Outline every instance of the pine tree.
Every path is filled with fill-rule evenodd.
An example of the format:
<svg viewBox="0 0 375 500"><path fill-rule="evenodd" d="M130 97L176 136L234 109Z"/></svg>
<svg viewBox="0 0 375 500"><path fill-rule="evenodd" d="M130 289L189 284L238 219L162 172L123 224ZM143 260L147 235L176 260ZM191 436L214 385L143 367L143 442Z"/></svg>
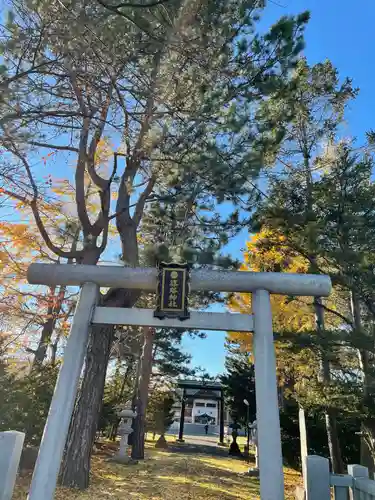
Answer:
<svg viewBox="0 0 375 500"><path fill-rule="evenodd" d="M224 389L225 402L230 411L231 417L234 421L246 425L248 417L250 422L256 419L255 384L255 377L254 366L251 361L250 354L237 349L233 346L227 345L227 353L225 363L226 372L220 379ZM245 398L249 404L249 410L244 402Z"/></svg>
<svg viewBox="0 0 375 500"><path fill-rule="evenodd" d="M170 196L169 203L184 204L191 217L200 217L203 203L212 202L211 215L203 221L203 227L218 223L218 204L226 200L236 204L252 205L255 193L248 181L257 175L266 148L274 145L276 139L263 124L260 142L257 134L260 124L248 118L267 95L283 88L303 44L303 29L309 14L283 18L264 35L256 33L258 14L255 2L171 2L148 9L120 9L123 15L109 16L107 8L99 3L66 2L50 4L43 1L38 3L38 16L32 2L16 0L6 28L9 32L1 40L5 61L11 61L2 68L2 83L6 88L4 108L1 124L1 146L9 157L9 165L18 175L3 175L2 193L30 206L45 246L65 263L69 258L74 262L95 265L107 246L111 222L115 221L120 240L122 259L129 266L139 265L138 233L146 204ZM84 488L88 485L91 449L99 413L114 330L109 328L92 328L89 340L81 392L74 413L62 475L64 484ZM49 187L41 183L33 161L52 152L61 160L68 153L74 157L75 208L80 226L79 246L66 250L46 228L41 217L42 203L50 193ZM113 167L108 175L101 174L94 163L100 141L109 133L116 144ZM109 290L102 300L103 306L133 306L139 295L127 290ZM89 176L96 189L99 210L93 217L89 212L85 174ZM111 190L116 192L116 203L111 202ZM123 138L120 148L118 134Z"/></svg>
<svg viewBox="0 0 375 500"><path fill-rule="evenodd" d="M159 434L160 435L155 445L156 448L167 448L167 443L165 438L165 434L173 422L174 418L174 412L172 408L175 402L174 394L161 390L157 390L152 392L147 410L147 420L146 424L147 430L151 431L155 434Z"/></svg>
<svg viewBox="0 0 375 500"><path fill-rule="evenodd" d="M374 386L374 351L372 347L373 331L372 325L373 317L373 242L374 199L374 185L371 178L373 170L373 159L366 154L361 156L354 152L351 145L343 142L331 149L330 154L320 158L320 164L324 165L324 172L315 186L316 209L318 214L319 245L317 251L328 265L334 282L350 294L351 310L348 322L348 335L346 341L354 355L358 356L358 368L362 375L362 437L361 450L362 460L370 469L374 470L375 449L373 445L375 430L373 423L374 408L373 404Z"/></svg>
<svg viewBox="0 0 375 500"><path fill-rule="evenodd" d="M322 144L330 145L335 138L348 101L356 95L356 90L352 86L351 82L348 78L341 84L336 70L329 61L310 67L303 58L297 66L291 82L291 92L285 97L279 95L265 104L262 112L268 115L270 122L275 124L275 128L284 139L279 151L274 157L278 163L279 171L272 175L269 196L260 209L257 217L260 224L274 230L284 237L294 251L298 251L309 261L309 272L319 272L318 257L315 251L317 239L316 214L314 210L314 194L313 189L317 168L316 161L320 156ZM333 469L336 472L343 472L343 466L334 413L328 408L326 414L327 432ZM324 337L325 326L323 305L321 298L314 298L317 336ZM331 376L329 361L322 349L320 356L320 377L326 384L330 384ZM289 123L284 122L288 112L291 119ZM295 232L298 224L300 231Z"/></svg>

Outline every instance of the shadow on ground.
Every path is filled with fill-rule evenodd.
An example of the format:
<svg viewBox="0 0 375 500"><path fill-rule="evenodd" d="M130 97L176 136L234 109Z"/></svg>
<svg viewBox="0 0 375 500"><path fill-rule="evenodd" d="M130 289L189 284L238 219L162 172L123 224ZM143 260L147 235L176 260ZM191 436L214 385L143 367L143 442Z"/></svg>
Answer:
<svg viewBox="0 0 375 500"><path fill-rule="evenodd" d="M228 457L227 450L204 445L176 444L169 444L168 450L154 450L152 443L147 443L146 456L145 460L135 465L124 465L108 462L108 458L112 456L117 447L116 443L98 443L92 462L91 484L89 489L84 492L59 488L56 493L55 500L86 500L90 499L111 500L150 500L219 500L240 500L259 499L259 486L256 480L240 475L248 469L248 464L244 461ZM30 478L30 474L20 479L17 490L13 500L24 500L27 493Z"/></svg>
<svg viewBox="0 0 375 500"><path fill-rule="evenodd" d="M156 450L153 442L146 442L146 459L135 465L122 465L107 461L118 449L118 443L101 442L96 444L92 462L90 488L85 492L58 488L55 495L55 500L199 500L254 500L260 498L258 481L243 474L253 463L248 464L245 460L228 457L228 449L210 445L186 443L168 443L168 450ZM285 480L285 499L294 499L294 492L296 485L301 483L300 474L293 470L285 468L284 472ZM17 487L12 500L26 500L32 473L29 471L18 478Z"/></svg>
<svg viewBox="0 0 375 500"><path fill-rule="evenodd" d="M210 500L217 499L226 500L241 499L246 500L259 498L259 486L257 481L240 475L248 469L248 464L244 461L230 458L226 449L215 448L211 446L186 444L173 444L169 443L168 450L147 450L147 457L145 461L137 465L127 466L111 464L111 472L108 476L108 463L101 461L101 466L95 467L95 472L93 476L93 483L101 484L108 481L112 484L116 484L116 489L126 488L129 498L146 499L201 499ZM109 453L104 448L101 453Z"/></svg>

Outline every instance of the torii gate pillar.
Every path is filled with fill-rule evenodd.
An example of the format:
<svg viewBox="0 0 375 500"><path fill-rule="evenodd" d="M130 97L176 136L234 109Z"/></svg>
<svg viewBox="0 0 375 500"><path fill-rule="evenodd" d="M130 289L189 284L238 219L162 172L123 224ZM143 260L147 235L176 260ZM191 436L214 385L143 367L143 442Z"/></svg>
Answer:
<svg viewBox="0 0 375 500"><path fill-rule="evenodd" d="M56 484L84 359L90 324L117 324L159 327L182 327L178 319L159 320L148 310L96 307L99 287L117 287L150 291L156 291L157 270L152 268L142 269L108 266L33 264L28 269L28 279L31 284L82 286L63 360L44 431L34 472L28 500L53 500ZM191 272L191 290L253 293L253 315L223 313L191 312L190 319L185 320L183 325L187 328L250 332L254 330L254 350L259 456L261 500L284 500L284 485L274 346L273 339L270 293L286 295L327 296L331 290L331 282L328 276L284 273L264 273L202 270Z"/></svg>

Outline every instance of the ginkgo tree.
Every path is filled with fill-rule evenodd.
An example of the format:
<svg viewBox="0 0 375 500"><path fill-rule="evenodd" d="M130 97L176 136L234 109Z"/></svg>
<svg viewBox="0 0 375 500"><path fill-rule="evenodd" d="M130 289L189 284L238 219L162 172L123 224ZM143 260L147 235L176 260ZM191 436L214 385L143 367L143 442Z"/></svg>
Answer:
<svg viewBox="0 0 375 500"><path fill-rule="evenodd" d="M309 297L292 297L277 295L271 295L271 302L273 314L273 327L279 341L275 344L277 355L277 364L280 382L288 380L287 370L293 369L293 365L288 362L284 357L290 355L289 349L284 350L291 338L298 341L298 335L302 342L305 338L304 334L314 331L314 314L313 299ZM246 244L246 250L244 254L244 262L241 267L242 271L307 273L309 268L309 262L302 256L292 251L285 241L285 237L265 227L261 232L254 235ZM240 293L231 295L228 302L229 308L234 311L248 314L251 310L251 294ZM246 333L229 332L229 340L242 346L244 352L252 352L252 336ZM328 321L331 327L338 325L334 317L329 316ZM334 304L328 303L333 308Z"/></svg>
<svg viewBox="0 0 375 500"><path fill-rule="evenodd" d="M69 318L74 307L76 293L72 291L68 292L65 287L57 287L49 288L47 292L43 289L31 289L26 282L26 272L29 265L34 262L56 262L56 258L52 254L45 250L41 244L40 236L32 220L24 211L22 222L9 221L0 223L0 245L1 251L0 286L2 313L10 331L10 342L13 350L18 351L21 347L28 353L33 354L32 367L42 364L47 355L48 346L51 348L51 361L55 363L59 339L68 332ZM51 338L55 330L56 335L54 339Z"/></svg>
<svg viewBox="0 0 375 500"><path fill-rule="evenodd" d="M37 228L29 204L19 200L13 207L17 214L17 219L0 222L0 267L1 301L3 308L3 315L10 319L13 332L12 348L17 351L21 345L26 352L33 355L32 367L41 365L46 358L48 347L51 351L50 361L55 362L59 341L68 331L70 317L74 309L76 292L64 286L50 287L47 292L43 289L37 291L26 285L26 274L28 266L34 262L45 262L58 263L62 261L45 246L42 238ZM74 188L69 179L55 179L49 175L46 182L52 185L51 194L40 204L41 218L49 233L55 233L63 247L76 248L79 243L80 232L77 218L72 215L70 209L74 204ZM98 169L106 170L110 153L108 140L103 139L98 145L95 161ZM98 209L93 188L87 174L85 178L87 206L90 213L96 213ZM41 160L47 166L48 155Z"/></svg>
<svg viewBox="0 0 375 500"><path fill-rule="evenodd" d="M325 337L316 335L315 324L315 311L313 299L308 297L292 297L271 295L277 369L280 392L284 398L294 401L304 408L320 412L328 407L334 412L339 408L349 414L358 410L359 394L354 394L358 384L358 377L353 378L353 374L359 367L355 354L348 341L344 341L342 333L345 326L345 318L348 313L348 294L339 289L333 292L323 305L326 312ZM254 235L247 244L242 271L282 272L307 273L311 267L308 259L290 247L286 238L281 232L265 227L260 232ZM246 314L251 311L251 294L232 294L228 302L229 309ZM228 336L229 342L238 346L244 353L252 351L252 335L229 331ZM327 384L320 376L320 360L323 353L330 361L332 377L331 383Z"/></svg>

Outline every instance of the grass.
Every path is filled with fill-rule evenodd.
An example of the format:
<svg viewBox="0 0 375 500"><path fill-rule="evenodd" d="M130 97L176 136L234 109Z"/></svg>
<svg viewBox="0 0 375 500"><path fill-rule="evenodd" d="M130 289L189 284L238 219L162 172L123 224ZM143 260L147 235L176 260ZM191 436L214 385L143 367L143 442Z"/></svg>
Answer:
<svg viewBox="0 0 375 500"><path fill-rule="evenodd" d="M150 443L146 443L146 456L145 460L136 465L120 465L107 461L105 453L101 452L94 455L92 463L91 485L87 491L83 492L58 488L55 496L55 500L131 500L194 500L238 500L259 499L259 481L240 474L246 472L249 466L245 461L233 459L226 457L213 457L201 454L195 455L166 451L155 450ZM292 499L295 485L299 482L299 474L287 468L285 472L286 494L285 499ZM30 476L19 477L13 500L25 500L30 482Z"/></svg>

